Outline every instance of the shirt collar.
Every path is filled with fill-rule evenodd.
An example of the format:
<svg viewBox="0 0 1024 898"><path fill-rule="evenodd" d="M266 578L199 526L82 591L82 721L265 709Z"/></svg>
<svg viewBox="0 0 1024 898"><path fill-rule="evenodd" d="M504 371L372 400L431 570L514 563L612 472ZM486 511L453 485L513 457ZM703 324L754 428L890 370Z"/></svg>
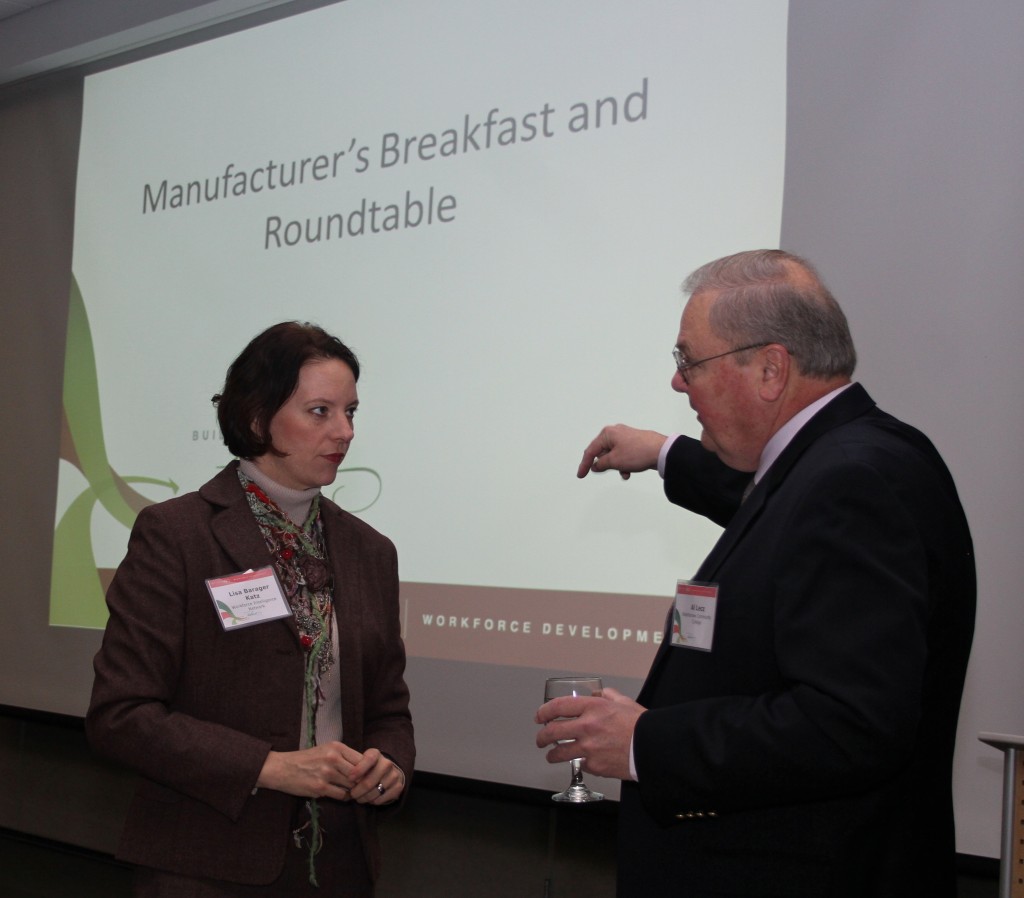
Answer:
<svg viewBox="0 0 1024 898"><path fill-rule="evenodd" d="M805 424L841 393L850 387L852 382L841 386L825 395L802 409L786 422L769 440L762 452L757 470L754 476L754 482L758 483L766 472Z"/></svg>

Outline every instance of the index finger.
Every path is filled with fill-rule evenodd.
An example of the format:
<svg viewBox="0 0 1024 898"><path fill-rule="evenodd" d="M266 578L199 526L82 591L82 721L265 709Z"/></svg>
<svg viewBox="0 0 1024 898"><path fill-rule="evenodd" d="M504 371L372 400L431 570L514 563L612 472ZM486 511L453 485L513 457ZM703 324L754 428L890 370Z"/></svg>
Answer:
<svg viewBox="0 0 1024 898"><path fill-rule="evenodd" d="M374 769L383 756L377 748L369 748L351 770L350 775L353 781L357 782L368 772Z"/></svg>
<svg viewBox="0 0 1024 898"><path fill-rule="evenodd" d="M611 450L606 437L606 431L603 429L588 445L585 449L577 473L577 478L583 478L592 470L598 470L594 465L600 457L606 454Z"/></svg>

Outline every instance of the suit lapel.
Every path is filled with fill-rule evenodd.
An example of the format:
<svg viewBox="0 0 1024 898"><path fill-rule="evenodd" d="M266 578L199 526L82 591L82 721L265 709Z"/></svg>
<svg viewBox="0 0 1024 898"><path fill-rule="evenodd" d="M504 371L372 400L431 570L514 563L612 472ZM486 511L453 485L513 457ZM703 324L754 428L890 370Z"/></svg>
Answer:
<svg viewBox="0 0 1024 898"><path fill-rule="evenodd" d="M216 509L211 522L211 530L215 539L235 567L224 574L273 566L273 559L239 482L237 472L237 462L233 462L200 489L200 495ZM293 616L289 616L266 626L287 626L298 644L300 636Z"/></svg>
<svg viewBox="0 0 1024 898"><path fill-rule="evenodd" d="M853 384L822 409L802 427L765 474L757 486L740 506L694 577L698 581L714 582L727 558L759 516L770 496L783 481L806 450L824 434L870 411L876 405L860 384ZM643 696L668 652L671 615L664 636L638 700Z"/></svg>
<svg viewBox="0 0 1024 898"><path fill-rule="evenodd" d="M271 556L239 483L237 473L237 463L233 463L200 489L200 495L216 509L211 524L213 535L225 553L240 570L272 564Z"/></svg>
<svg viewBox="0 0 1024 898"><path fill-rule="evenodd" d="M359 569L354 557L356 551L345 523L344 517L340 510L322 500L321 513L324 517L323 522L329 562L334 576L334 607L339 629L339 645L341 650L350 653L358 651L358 640L354 635L360 631L360 605L358 598L362 588L359 578Z"/></svg>
<svg viewBox="0 0 1024 898"><path fill-rule="evenodd" d="M785 479L799 459L810 446L829 431L848 422L870 410L875 405L860 384L854 384L830 402L816 414L800 429L769 469L745 502L740 507L699 569L695 580L713 580L728 556L757 518L769 497Z"/></svg>
<svg viewBox="0 0 1024 898"><path fill-rule="evenodd" d="M764 481L758 484L739 508L698 570L694 578L698 581L711 581L725 559L746 532L750 525L758 516L764 504L767 493Z"/></svg>
<svg viewBox="0 0 1024 898"><path fill-rule="evenodd" d="M333 601L337 625L339 659L342 674L341 683L341 698L343 741L362 751L357 734L364 730L361 715L363 684L362 639L369 625L363 618L364 603L361 598L365 590L358 561L359 543L353 528L346 520L345 513L332 503L322 500L321 506L328 557L334 577Z"/></svg>

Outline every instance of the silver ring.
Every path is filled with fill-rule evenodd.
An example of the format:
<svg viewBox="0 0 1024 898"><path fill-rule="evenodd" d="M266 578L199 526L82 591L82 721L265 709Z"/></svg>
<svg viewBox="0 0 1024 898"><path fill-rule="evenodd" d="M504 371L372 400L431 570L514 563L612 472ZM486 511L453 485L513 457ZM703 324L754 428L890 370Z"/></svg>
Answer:
<svg viewBox="0 0 1024 898"><path fill-rule="evenodd" d="M385 794L386 790L382 783L378 783L376 787L378 792L382 796Z"/></svg>

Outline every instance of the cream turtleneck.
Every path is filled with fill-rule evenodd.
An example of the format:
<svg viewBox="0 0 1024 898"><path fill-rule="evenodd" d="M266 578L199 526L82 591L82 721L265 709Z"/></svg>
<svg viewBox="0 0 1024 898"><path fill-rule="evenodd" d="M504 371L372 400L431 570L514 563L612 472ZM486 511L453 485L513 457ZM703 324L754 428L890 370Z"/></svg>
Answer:
<svg viewBox="0 0 1024 898"><path fill-rule="evenodd" d="M300 527L304 524L313 500L321 492L317 486L302 490L298 490L286 487L270 479L252 460L240 459L240 469L247 478L257 484L275 504L282 509L291 521Z"/></svg>

